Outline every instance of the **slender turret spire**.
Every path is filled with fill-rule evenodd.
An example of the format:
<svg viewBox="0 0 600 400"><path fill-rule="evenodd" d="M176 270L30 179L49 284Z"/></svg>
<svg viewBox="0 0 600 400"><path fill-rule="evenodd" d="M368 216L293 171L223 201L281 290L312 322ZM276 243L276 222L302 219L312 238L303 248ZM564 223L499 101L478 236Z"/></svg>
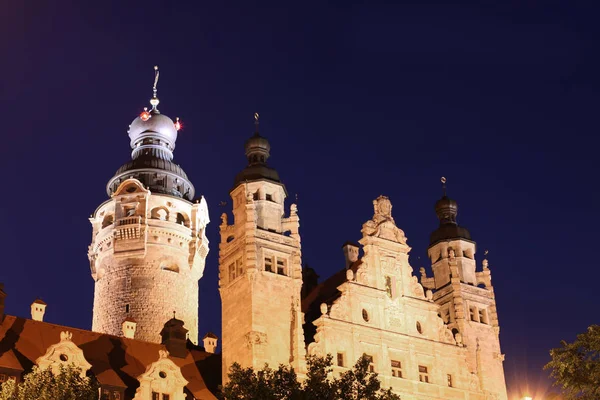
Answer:
<svg viewBox="0 0 600 400"><path fill-rule="evenodd" d="M152 104L152 109L151 111L155 113L159 113L159 111L157 107L160 102L157 96L157 86L159 78L159 70L158 66L154 66L155 73L155 77L153 87L153 96L151 100L150 101L151 106Z"/></svg>

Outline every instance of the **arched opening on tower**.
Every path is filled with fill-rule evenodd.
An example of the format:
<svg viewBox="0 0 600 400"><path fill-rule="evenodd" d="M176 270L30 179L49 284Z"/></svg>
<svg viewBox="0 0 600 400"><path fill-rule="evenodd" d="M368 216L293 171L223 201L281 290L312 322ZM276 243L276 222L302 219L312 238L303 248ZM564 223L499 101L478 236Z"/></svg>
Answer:
<svg viewBox="0 0 600 400"><path fill-rule="evenodd" d="M183 213L177 213L176 218L176 223L180 225L185 225L183 226L189 227L189 218Z"/></svg>
<svg viewBox="0 0 600 400"><path fill-rule="evenodd" d="M158 207L151 210L151 219L156 219L160 220L165 221L168 219L168 212L166 208L164 207Z"/></svg>

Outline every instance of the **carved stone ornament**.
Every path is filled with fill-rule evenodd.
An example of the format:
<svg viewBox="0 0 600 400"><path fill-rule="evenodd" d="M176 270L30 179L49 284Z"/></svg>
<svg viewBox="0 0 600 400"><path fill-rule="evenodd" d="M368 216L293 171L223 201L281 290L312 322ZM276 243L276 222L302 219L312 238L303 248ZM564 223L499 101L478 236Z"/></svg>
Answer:
<svg viewBox="0 0 600 400"><path fill-rule="evenodd" d="M152 398L152 392L161 393L169 395L172 400L185 400L186 398L184 391L184 387L189 383L183 376L180 369L172 360L168 358L169 353L165 350L159 350L159 359L147 367L145 372L137 378L141 385L137 389L133 400L144 400Z"/></svg>
<svg viewBox="0 0 600 400"><path fill-rule="evenodd" d="M404 232L396 226L391 213L392 205L389 199L385 196L380 196L373 201L374 209L374 215L372 220L366 222L363 226L363 234L366 236L372 236L392 241L403 244L406 244L406 238Z"/></svg>
<svg viewBox="0 0 600 400"><path fill-rule="evenodd" d="M86 372L91 368L91 365L85 358L82 350L71 341L72 337L72 333L67 331L60 332L60 342L50 346L48 348L45 355L36 360L36 364L42 369L51 368L51 371L56 374L60 372L60 368L61 366L73 365L81 370L81 377L85 376Z"/></svg>
<svg viewBox="0 0 600 400"><path fill-rule="evenodd" d="M418 298L425 298L423 286L418 282L418 278L415 276L411 276L410 287L411 291L413 295L414 296Z"/></svg>
<svg viewBox="0 0 600 400"><path fill-rule="evenodd" d="M255 345L260 345L267 344L267 336L265 333L256 331L251 331L245 335L246 343L248 347L249 348L250 348Z"/></svg>
<svg viewBox="0 0 600 400"><path fill-rule="evenodd" d="M442 319L441 318L437 318L438 329L439 339L442 342L455 345L457 344L457 340L455 340L454 336L451 331L444 323Z"/></svg>
<svg viewBox="0 0 600 400"><path fill-rule="evenodd" d="M335 319L344 320L349 320L348 314L346 297L347 298L346 292L343 292L341 296L337 299L336 299L331 307L330 312L330 317Z"/></svg>

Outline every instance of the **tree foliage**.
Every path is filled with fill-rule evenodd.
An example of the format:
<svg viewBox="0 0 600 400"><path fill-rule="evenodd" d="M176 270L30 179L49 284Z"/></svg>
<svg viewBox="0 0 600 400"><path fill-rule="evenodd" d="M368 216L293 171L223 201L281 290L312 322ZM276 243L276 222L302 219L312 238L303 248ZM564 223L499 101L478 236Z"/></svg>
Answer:
<svg viewBox="0 0 600 400"><path fill-rule="evenodd" d="M551 350L550 353L552 360L543 368L551 370L550 376L556 380L555 385L560 386L564 393L565 400L595 400L600 399L600 326L596 325L591 325L586 332L578 335L576 339L573 343L561 342L562 346Z"/></svg>
<svg viewBox="0 0 600 400"><path fill-rule="evenodd" d="M265 400L400 400L400 397L392 393L391 389L383 390L375 372L369 372L369 359L364 355L360 358L352 369L344 372L338 377L331 378L332 368L332 355L325 357L311 356L307 357L307 374L303 382L299 383L294 369L287 366L281 365L275 371L267 365L261 370L255 372L253 368L243 368L237 363L233 364L228 375L229 381L222 389L220 398L224 400L252 400L256 399Z"/></svg>
<svg viewBox="0 0 600 400"><path fill-rule="evenodd" d="M73 366L61 367L59 373L55 374L49 369L42 370L35 366L32 371L25 376L23 381L17 384L12 380L7 381L2 384L0 388L0 400L99 400L99 385L95 379L87 377L80 377L81 370Z"/></svg>

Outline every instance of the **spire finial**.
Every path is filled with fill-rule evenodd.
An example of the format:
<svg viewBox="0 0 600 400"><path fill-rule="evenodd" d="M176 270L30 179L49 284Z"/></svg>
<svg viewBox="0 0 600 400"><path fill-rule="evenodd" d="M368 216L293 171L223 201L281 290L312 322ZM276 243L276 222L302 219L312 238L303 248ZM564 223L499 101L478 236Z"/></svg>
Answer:
<svg viewBox="0 0 600 400"><path fill-rule="evenodd" d="M177 312L173 311L173 319L176 319L176 313Z"/></svg>
<svg viewBox="0 0 600 400"><path fill-rule="evenodd" d="M444 196L446 196L446 178L442 176L440 180L442 184L443 192Z"/></svg>
<svg viewBox="0 0 600 400"><path fill-rule="evenodd" d="M254 121L255 127L255 132L258 133L259 131L259 117L260 117L258 112L255 112L254 115L255 123Z"/></svg>
<svg viewBox="0 0 600 400"><path fill-rule="evenodd" d="M157 97L157 86L159 78L159 70L158 66L154 66L155 73L155 77L153 87L153 96L151 100L150 99L150 103L152 106L152 111L154 111L158 112L157 105L159 104L159 100Z"/></svg>

